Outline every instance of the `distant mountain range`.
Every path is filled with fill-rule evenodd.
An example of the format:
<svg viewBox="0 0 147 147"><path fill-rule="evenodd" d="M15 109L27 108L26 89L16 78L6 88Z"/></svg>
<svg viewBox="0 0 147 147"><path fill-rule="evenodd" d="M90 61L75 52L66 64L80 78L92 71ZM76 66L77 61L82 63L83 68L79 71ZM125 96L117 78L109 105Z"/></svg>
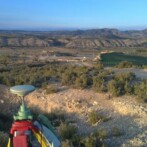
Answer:
<svg viewBox="0 0 147 147"><path fill-rule="evenodd" d="M86 30L66 31L16 31L8 31L0 30L0 47L5 46L14 47L18 46L23 47L39 47L54 46L70 48L88 48L109 47L128 47L133 46L131 47L143 46L147 46L147 29L143 30L119 31L121 30L113 29L109 29L105 28L107 29L96 29Z"/></svg>

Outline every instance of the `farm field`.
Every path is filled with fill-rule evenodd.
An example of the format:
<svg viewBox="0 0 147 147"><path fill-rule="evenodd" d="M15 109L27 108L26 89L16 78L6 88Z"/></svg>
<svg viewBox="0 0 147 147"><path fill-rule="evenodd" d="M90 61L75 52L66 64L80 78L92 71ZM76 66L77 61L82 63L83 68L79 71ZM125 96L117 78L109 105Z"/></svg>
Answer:
<svg viewBox="0 0 147 147"><path fill-rule="evenodd" d="M103 54L101 55L102 61L102 63L106 66L114 66L118 64L123 61L126 61L131 62L136 65L147 65L147 57L140 56L134 55L129 55L119 52L114 52L112 53L107 54Z"/></svg>

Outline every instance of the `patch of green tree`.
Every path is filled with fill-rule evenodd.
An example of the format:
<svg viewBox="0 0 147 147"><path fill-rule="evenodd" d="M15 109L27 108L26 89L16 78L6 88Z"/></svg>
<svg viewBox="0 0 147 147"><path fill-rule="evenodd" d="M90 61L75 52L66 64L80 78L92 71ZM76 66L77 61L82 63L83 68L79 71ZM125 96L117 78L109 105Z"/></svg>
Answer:
<svg viewBox="0 0 147 147"><path fill-rule="evenodd" d="M119 73L115 75L113 79L108 82L108 91L114 96L118 96L126 94L133 94L133 89L134 85L133 87L133 82L135 79L135 75L132 73Z"/></svg>
<svg viewBox="0 0 147 147"><path fill-rule="evenodd" d="M145 80L139 83L134 86L134 92L138 99L143 100L141 101L147 102L147 80Z"/></svg>

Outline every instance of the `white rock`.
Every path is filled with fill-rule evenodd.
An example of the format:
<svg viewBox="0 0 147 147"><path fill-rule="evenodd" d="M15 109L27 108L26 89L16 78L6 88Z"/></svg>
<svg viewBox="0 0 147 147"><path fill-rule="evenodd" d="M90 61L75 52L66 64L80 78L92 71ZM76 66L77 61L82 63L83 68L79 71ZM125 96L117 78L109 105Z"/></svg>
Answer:
<svg viewBox="0 0 147 147"><path fill-rule="evenodd" d="M0 100L0 104L1 102L3 105L4 101L5 100Z"/></svg>

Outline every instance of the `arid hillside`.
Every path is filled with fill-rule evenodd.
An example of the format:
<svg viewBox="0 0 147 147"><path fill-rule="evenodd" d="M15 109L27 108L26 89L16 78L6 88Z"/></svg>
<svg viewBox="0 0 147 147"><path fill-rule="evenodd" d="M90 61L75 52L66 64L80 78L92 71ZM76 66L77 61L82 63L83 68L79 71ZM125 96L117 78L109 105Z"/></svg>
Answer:
<svg viewBox="0 0 147 147"><path fill-rule="evenodd" d="M52 39L44 38L46 39L41 39L34 37L26 37L20 38L16 37L10 38L12 37L0 37L0 46L3 47L9 46L10 47L51 47L49 46L56 47L74 48L91 48L108 47L130 47L145 46L147 42L147 40L145 39L96 39L80 38L76 38L64 39L66 38L58 39Z"/></svg>
<svg viewBox="0 0 147 147"><path fill-rule="evenodd" d="M61 31L45 32L41 32L13 31L0 31L0 46L3 47L49 47L51 46L55 47L76 48L89 48L110 47L137 47L139 46L143 47L147 45L147 35L146 30L140 31L121 31L114 29L96 29L94 30L88 30L82 31L84 30L72 31Z"/></svg>
<svg viewBox="0 0 147 147"><path fill-rule="evenodd" d="M90 90L84 90L70 89L66 87L60 85L56 85L60 89L57 93L51 94L47 94L43 89L38 89L34 92L30 94L26 97L26 102L30 109L39 112L49 113L55 110L61 111L65 113L66 119L68 121L73 125L78 128L78 134L83 135L87 135L98 130L103 130L104 134L104 142L110 147L120 147L118 146L126 147L135 146L139 147L147 146L146 134L147 134L146 128L147 126L147 109L146 105L138 103L132 98L128 96L118 97L117 98L113 97L110 100L108 94L102 94L94 92ZM10 94L8 87L0 85L0 91L2 92L0 98L0 106L5 113L7 112L11 117L15 113L18 108L19 103L18 102L18 98L15 96ZM100 115L107 119L107 121L100 121L93 125L90 124L89 119L89 115L92 111L96 111ZM4 106L7 104L7 108Z"/></svg>

